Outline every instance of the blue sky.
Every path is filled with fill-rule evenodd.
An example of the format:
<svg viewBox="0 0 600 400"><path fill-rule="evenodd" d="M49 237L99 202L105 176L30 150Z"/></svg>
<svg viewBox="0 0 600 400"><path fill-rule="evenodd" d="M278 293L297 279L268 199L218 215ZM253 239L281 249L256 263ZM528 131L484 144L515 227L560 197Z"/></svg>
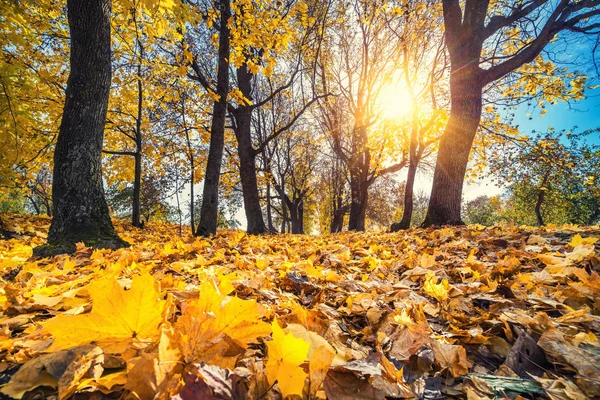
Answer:
<svg viewBox="0 0 600 400"><path fill-rule="evenodd" d="M552 127L558 130L564 129L568 131L577 126L579 132L588 129L600 127L600 88L592 90L588 90L586 99L574 102L560 102L555 105L546 105L547 112L544 116L540 116L538 110L531 111L531 119L525 115L530 112L525 106L520 107L516 113L515 124L519 125L520 132L523 134L529 134L534 129L538 131L546 131L548 127ZM600 135L597 134L588 138L595 143L600 143Z"/></svg>

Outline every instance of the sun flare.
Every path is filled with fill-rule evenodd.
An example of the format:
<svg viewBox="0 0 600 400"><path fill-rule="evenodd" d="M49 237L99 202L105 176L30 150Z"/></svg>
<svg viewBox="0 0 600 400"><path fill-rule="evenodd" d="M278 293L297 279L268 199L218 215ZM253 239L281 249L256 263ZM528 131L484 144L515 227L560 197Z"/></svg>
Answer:
<svg viewBox="0 0 600 400"><path fill-rule="evenodd" d="M399 85L389 85L382 90L380 98L380 111L383 118L390 120L401 120L406 118L410 115L412 108L412 99L407 89Z"/></svg>

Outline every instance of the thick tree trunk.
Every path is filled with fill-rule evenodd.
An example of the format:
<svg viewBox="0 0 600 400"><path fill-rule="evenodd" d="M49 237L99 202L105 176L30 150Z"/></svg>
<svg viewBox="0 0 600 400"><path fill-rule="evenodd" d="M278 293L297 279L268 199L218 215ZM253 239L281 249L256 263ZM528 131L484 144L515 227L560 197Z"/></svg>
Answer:
<svg viewBox="0 0 600 400"><path fill-rule="evenodd" d="M292 224L292 230L291 230L293 234L304 234L303 217L304 217L303 202L301 199L289 203L291 226Z"/></svg>
<svg viewBox="0 0 600 400"><path fill-rule="evenodd" d="M256 161L256 153L252 145L251 131L252 107L243 105L239 105L233 113L235 120L234 130L238 144L238 153L240 164L239 170L242 187L245 213L247 221L247 233L252 234L261 234L267 231L263 218L257 182L257 177L255 161ZM237 77L240 90L245 97L251 100L251 86L252 76L245 65L237 69Z"/></svg>
<svg viewBox="0 0 600 400"><path fill-rule="evenodd" d="M101 156L111 77L111 0L68 0L67 5L71 40L70 73L67 85L64 109L54 156L53 186L52 186L54 214L48 237L48 244L35 249L34 254L44 256L75 251L75 243L80 242L98 248L119 248L129 245L120 239L113 228L103 190Z"/></svg>
<svg viewBox="0 0 600 400"><path fill-rule="evenodd" d="M478 83L477 74L461 74L460 77L451 78L451 108L450 117L440 142L431 195L427 213L423 226L440 225L464 225L461 216L461 206L463 182L473 141L480 122L482 110L482 86Z"/></svg>
<svg viewBox="0 0 600 400"><path fill-rule="evenodd" d="M368 199L368 184L366 175L362 169L355 171L351 171L351 178L350 182L351 192L351 200L349 217L348 228L349 230L360 231L364 231L365 227L366 211Z"/></svg>
<svg viewBox="0 0 600 400"><path fill-rule="evenodd" d="M230 0L219 0L221 14L220 19L217 82L217 93L220 97L213 105L213 116L211 124L211 135L207 165L206 169L200 218L196 235L208 236L216 233L218 221L218 193L221 167L224 144L224 136L227 107L227 95L229 91L229 72L230 34L228 26L228 20L231 16Z"/></svg>
<svg viewBox="0 0 600 400"><path fill-rule="evenodd" d="M369 148L367 146L367 127L362 125L355 127L355 133L356 137L353 143L352 154L352 158L349 165L350 177L351 200L348 229L352 231L365 231L365 225L366 211L368 199L369 175L371 157Z"/></svg>

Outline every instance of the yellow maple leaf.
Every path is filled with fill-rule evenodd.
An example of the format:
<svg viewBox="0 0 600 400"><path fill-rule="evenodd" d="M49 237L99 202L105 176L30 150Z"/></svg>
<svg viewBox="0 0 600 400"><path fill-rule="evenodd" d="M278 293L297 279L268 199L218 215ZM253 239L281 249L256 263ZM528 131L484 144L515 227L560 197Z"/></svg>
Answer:
<svg viewBox="0 0 600 400"><path fill-rule="evenodd" d="M439 301L443 301L447 300L449 296L448 293L450 287L448 280L444 279L440 284L437 283L438 279L432 271L427 273L423 289L427 294L435 298Z"/></svg>
<svg viewBox="0 0 600 400"><path fill-rule="evenodd" d="M310 344L304 340L296 337L291 333L286 334L275 319L272 324L273 334L273 340L266 343L268 348L268 359L266 365L267 379L271 385L277 380L281 392L284 397L295 394L302 395L306 373L300 366L307 358Z"/></svg>
<svg viewBox="0 0 600 400"><path fill-rule="evenodd" d="M103 278L89 285L88 289L92 300L92 311L88 314L71 316L60 315L47 321L44 325L54 338L53 346L48 350L53 351L95 342L107 353L122 353L130 347L134 341L138 342L147 342L156 339L160 332L158 328L163 318L162 316L166 301L160 299L160 293L156 290L154 278L149 273L133 278L130 290L125 291L114 278Z"/></svg>
<svg viewBox="0 0 600 400"><path fill-rule="evenodd" d="M585 244L593 244L599 240L598 238L593 237L581 238L583 237L579 234L575 234L577 235L573 236L569 244L567 244L573 248L574 248L580 245Z"/></svg>
<svg viewBox="0 0 600 400"><path fill-rule="evenodd" d="M266 336L271 333L270 325L260 320L263 315L262 307L253 300L243 300L237 297L225 296L214 286L214 282L208 281L203 283L200 287L200 295L198 299L187 304L175 325L175 329L178 334L178 343L185 360L189 363L202 361L225 368L234 367L237 356L243 352L248 343L262 336Z"/></svg>

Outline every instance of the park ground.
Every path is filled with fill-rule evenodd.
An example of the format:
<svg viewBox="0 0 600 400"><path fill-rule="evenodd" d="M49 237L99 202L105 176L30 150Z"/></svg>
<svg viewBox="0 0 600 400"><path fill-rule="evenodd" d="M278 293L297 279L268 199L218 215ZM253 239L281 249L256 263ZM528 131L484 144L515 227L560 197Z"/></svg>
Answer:
<svg viewBox="0 0 600 400"><path fill-rule="evenodd" d="M80 244L75 254L43 259L31 258L32 248L45 242L51 219L11 214L4 219L15 238L0 241L0 380L3 396L30 398L58 394L58 398L217 398L324 398L339 399L428 398L513 398L587 399L600 397L600 242L600 227L550 226L539 228L512 226L474 226L433 229L412 229L395 233L343 233L323 236L291 235L250 236L238 230L221 231L213 238L196 238L173 225L151 223L143 230L115 220L118 233L133 246L115 251L91 249Z"/></svg>

